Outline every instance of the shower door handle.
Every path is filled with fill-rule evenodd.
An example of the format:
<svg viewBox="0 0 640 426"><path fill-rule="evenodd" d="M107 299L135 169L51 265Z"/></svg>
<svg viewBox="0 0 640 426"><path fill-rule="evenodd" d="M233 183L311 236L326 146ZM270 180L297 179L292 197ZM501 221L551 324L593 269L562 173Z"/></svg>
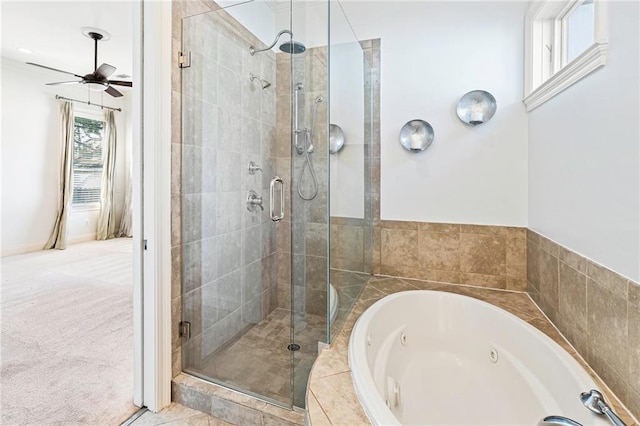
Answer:
<svg viewBox="0 0 640 426"><path fill-rule="evenodd" d="M285 200L283 179L277 176L275 176L270 183L270 217L272 221L277 222L281 221L284 217L284 206ZM275 193L275 187L276 183L280 183L280 211L279 215L275 215L274 207Z"/></svg>

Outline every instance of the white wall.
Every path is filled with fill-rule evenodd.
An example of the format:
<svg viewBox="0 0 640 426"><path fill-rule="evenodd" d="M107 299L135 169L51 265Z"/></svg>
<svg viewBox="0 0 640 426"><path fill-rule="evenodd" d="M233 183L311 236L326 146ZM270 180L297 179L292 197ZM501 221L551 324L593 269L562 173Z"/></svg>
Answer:
<svg viewBox="0 0 640 426"><path fill-rule="evenodd" d="M608 2L609 14L609 55L607 65L558 95L529 114L529 226L544 235L636 281L640 280L640 141L639 121L640 116L639 51L639 6L637 2Z"/></svg>
<svg viewBox="0 0 640 426"><path fill-rule="evenodd" d="M341 127L345 136L345 145L340 152L330 155L330 202L331 216L335 216L355 218L364 218L364 99L363 52L358 41L354 41L350 43L331 44L330 53L330 73L331 77L330 98L330 122Z"/></svg>
<svg viewBox="0 0 640 426"><path fill-rule="evenodd" d="M460 2L348 1L342 3L359 40L381 38L381 219L526 226L527 220L527 117L522 101L523 51L524 16L527 2ZM469 127L458 120L454 107L462 95L473 89L487 90L497 98L498 112L491 121L475 128ZM435 139L431 147L423 153L413 154L403 150L398 140L400 129L405 122L417 118L424 119L434 127Z"/></svg>
<svg viewBox="0 0 640 426"><path fill-rule="evenodd" d="M239 2L235 0L218 0L217 2L221 7L225 7L227 12L247 29L255 36L268 46L272 43L276 35L279 31L289 27L276 28L276 14L270 6L265 1L245 1Z"/></svg>
<svg viewBox="0 0 640 426"><path fill-rule="evenodd" d="M55 94L78 99L87 99L87 91L70 86L51 87L43 84L60 78L56 73L39 70L29 66L3 58L1 87L2 97L2 157L1 250L3 256L31 251L40 250L49 237L56 217L59 186L59 101L55 100ZM125 113L116 113L116 123L123 146L118 150L115 191L117 212L121 212L124 194L123 178L124 174L124 160L131 148L130 120ZM73 209L69 218L69 243L95 238L98 210ZM128 109L129 101L124 97L117 100L105 95L104 104ZM100 103L100 95L93 92L93 100ZM100 110L86 106L85 110L100 113ZM82 108L81 104L76 104L77 108Z"/></svg>

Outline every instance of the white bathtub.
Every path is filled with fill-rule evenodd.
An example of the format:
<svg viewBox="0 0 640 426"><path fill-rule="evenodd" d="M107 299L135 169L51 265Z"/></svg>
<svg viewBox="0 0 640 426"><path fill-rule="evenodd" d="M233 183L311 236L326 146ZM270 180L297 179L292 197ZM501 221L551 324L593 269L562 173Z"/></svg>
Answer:
<svg viewBox="0 0 640 426"><path fill-rule="evenodd" d="M350 337L348 358L356 394L373 425L535 425L547 415L561 415L585 425L608 425L606 419L590 412L580 401L579 393L598 388L582 367L563 349L540 331L513 315L490 304L466 296L436 291L407 291L385 297L366 310L358 320Z"/></svg>

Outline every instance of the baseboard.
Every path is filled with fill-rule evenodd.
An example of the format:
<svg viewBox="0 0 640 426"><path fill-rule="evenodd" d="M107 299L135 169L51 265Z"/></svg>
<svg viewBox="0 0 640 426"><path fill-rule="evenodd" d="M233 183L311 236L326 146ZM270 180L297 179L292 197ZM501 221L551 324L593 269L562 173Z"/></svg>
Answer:
<svg viewBox="0 0 640 426"><path fill-rule="evenodd" d="M0 249L0 257L5 257L34 252L41 251L46 243L46 241L42 242L14 247ZM72 237L68 239L68 245L92 241L96 239L96 233L91 233Z"/></svg>
<svg viewBox="0 0 640 426"><path fill-rule="evenodd" d="M0 252L0 257L4 257L22 254L38 251L42 250L45 244L45 242L37 244L32 244L15 247L7 248L2 248Z"/></svg>
<svg viewBox="0 0 640 426"><path fill-rule="evenodd" d="M97 234L95 232L93 233L85 234L69 238L68 239L68 245L86 242L97 240L96 239Z"/></svg>

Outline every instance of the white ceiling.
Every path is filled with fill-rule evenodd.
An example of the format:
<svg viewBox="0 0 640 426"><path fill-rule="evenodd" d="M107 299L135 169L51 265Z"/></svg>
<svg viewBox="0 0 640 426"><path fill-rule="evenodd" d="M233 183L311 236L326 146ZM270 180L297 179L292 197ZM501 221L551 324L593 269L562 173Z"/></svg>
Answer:
<svg viewBox="0 0 640 426"><path fill-rule="evenodd" d="M111 40L98 44L98 64L107 63L117 67L115 74L132 74L132 50L133 10L134 2L113 0L109 1L13 1L1 0L1 57L23 62L33 62L82 75L93 71L94 42L81 33L81 27L96 27L104 30L111 34ZM43 70L51 75L51 81L62 81L73 80L73 77L60 73ZM25 48L31 50L33 54L21 53L17 48Z"/></svg>

